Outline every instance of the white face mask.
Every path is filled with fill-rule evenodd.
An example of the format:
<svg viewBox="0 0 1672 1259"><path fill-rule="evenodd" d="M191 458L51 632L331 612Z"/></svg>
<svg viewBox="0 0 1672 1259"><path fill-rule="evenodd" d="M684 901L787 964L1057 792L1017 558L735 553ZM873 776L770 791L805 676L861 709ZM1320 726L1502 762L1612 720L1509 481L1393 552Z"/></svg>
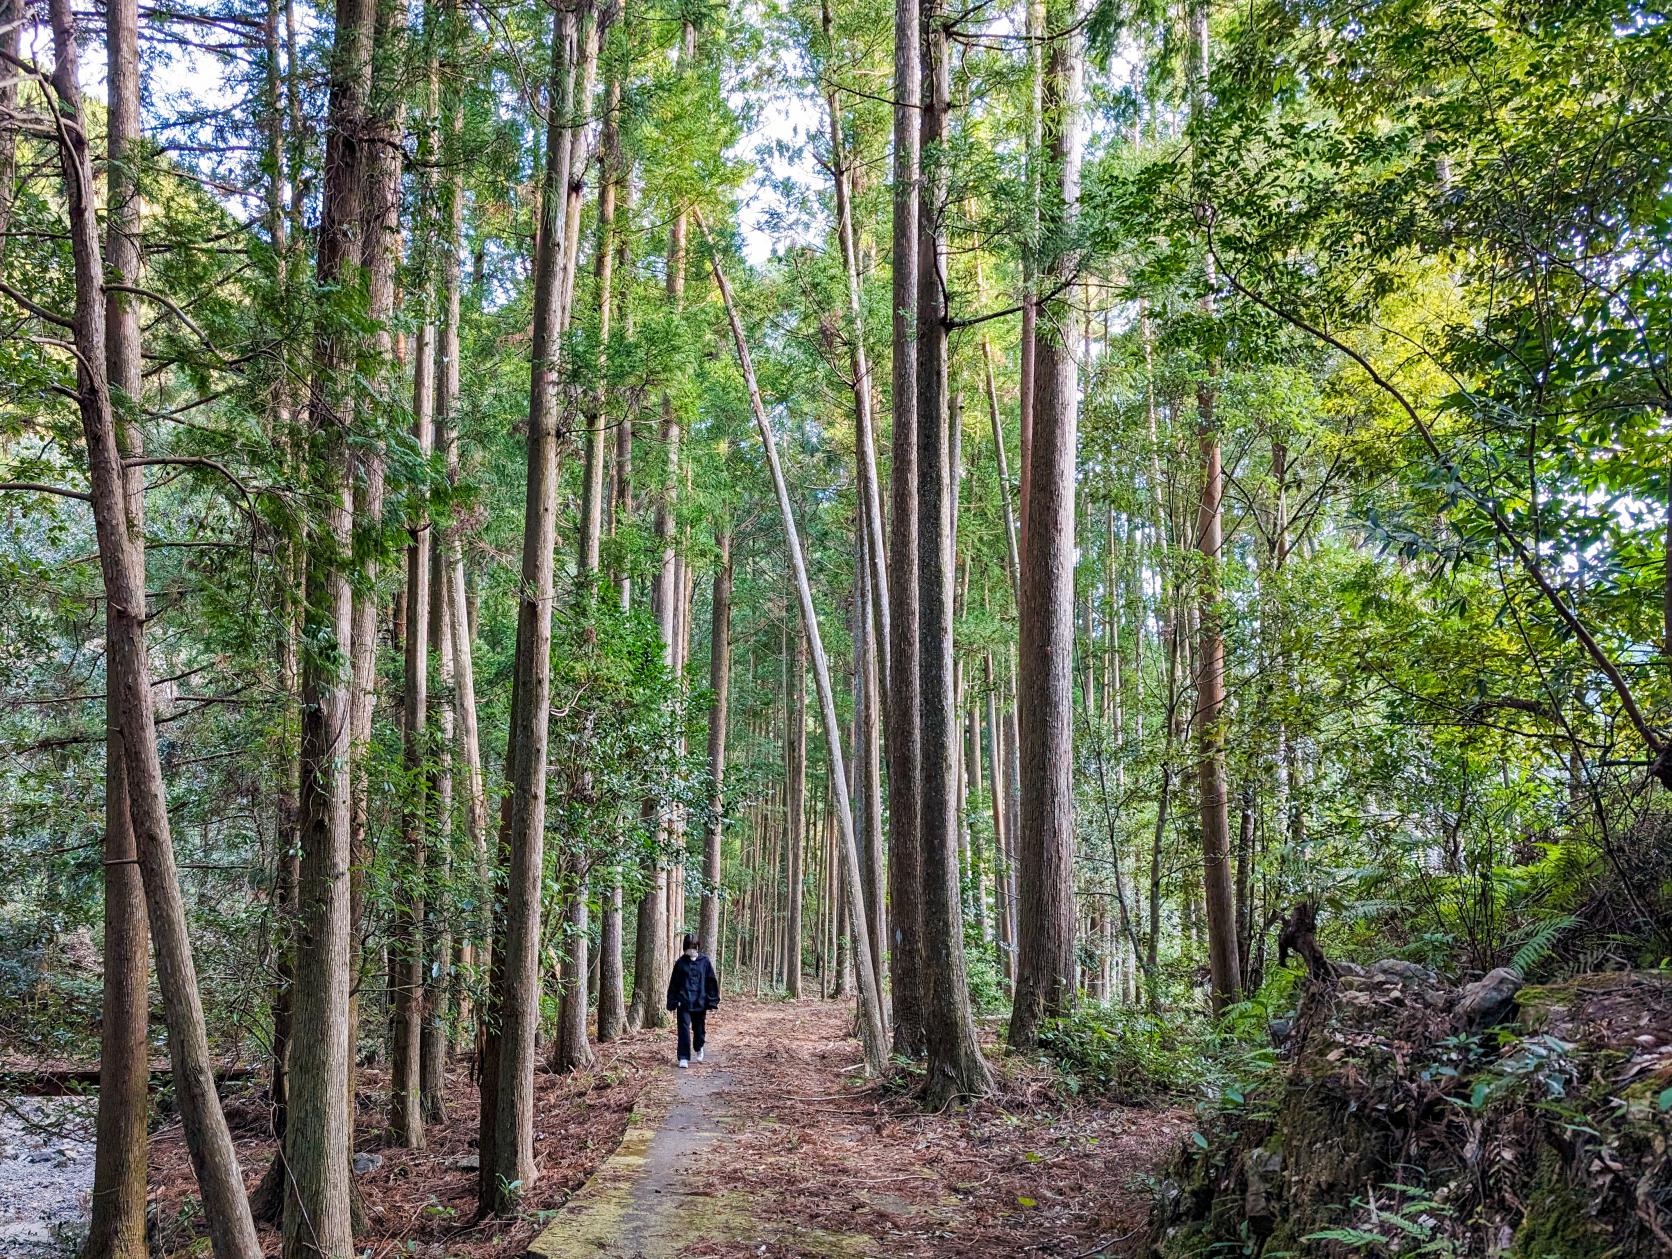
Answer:
<svg viewBox="0 0 1672 1259"><path fill-rule="evenodd" d="M695 960L698 956L698 950L693 948L694 949L686 949L685 956L690 960Z"/></svg>

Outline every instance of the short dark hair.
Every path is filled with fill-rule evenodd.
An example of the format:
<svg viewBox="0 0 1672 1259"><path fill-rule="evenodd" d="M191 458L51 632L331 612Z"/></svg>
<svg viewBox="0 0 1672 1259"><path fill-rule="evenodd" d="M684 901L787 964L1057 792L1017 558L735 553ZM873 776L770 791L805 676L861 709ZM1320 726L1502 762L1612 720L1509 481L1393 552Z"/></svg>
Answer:
<svg viewBox="0 0 1672 1259"><path fill-rule="evenodd" d="M700 950L700 942L697 936L692 934L687 933L684 937L683 949L687 950L694 949Z"/></svg>

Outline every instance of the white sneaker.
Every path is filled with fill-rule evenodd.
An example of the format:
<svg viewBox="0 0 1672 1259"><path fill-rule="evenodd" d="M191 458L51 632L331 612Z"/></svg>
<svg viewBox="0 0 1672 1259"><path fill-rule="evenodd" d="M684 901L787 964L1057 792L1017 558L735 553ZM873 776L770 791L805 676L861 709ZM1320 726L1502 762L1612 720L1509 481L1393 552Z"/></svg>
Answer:
<svg viewBox="0 0 1672 1259"><path fill-rule="evenodd" d="M698 1049L695 1053L695 1060L700 1063L704 1061L705 1055L705 1049Z"/></svg>
<svg viewBox="0 0 1672 1259"><path fill-rule="evenodd" d="M689 1067L689 1061L686 1059L679 1059L677 1065L679 1069L685 1069Z"/></svg>

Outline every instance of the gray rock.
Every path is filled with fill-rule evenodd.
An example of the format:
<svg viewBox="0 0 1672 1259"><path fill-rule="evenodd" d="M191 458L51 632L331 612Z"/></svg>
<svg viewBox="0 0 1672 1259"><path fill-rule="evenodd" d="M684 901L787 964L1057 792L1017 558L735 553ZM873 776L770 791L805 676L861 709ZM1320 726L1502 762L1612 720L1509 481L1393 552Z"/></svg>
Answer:
<svg viewBox="0 0 1672 1259"><path fill-rule="evenodd" d="M1525 980L1518 970L1512 967L1500 967L1462 989L1455 1008L1459 1021L1468 1028L1483 1028L1495 1026L1505 1021L1515 1008L1515 997Z"/></svg>
<svg viewBox="0 0 1672 1259"><path fill-rule="evenodd" d="M1369 977L1404 984L1414 984L1433 985L1438 981L1434 971L1415 963L1392 958L1379 960L1369 968Z"/></svg>
<svg viewBox="0 0 1672 1259"><path fill-rule="evenodd" d="M381 1166L384 1160L380 1155L365 1153L357 1153L353 1156L352 1165L352 1172L358 1175L370 1172Z"/></svg>
<svg viewBox="0 0 1672 1259"><path fill-rule="evenodd" d="M1282 1167L1282 1155L1280 1151L1257 1148L1247 1152L1244 1157L1244 1170L1247 1187L1245 1197L1245 1214L1250 1219L1269 1219L1276 1215L1274 1201L1278 1187L1274 1182Z"/></svg>
<svg viewBox="0 0 1672 1259"><path fill-rule="evenodd" d="M450 1169L459 1170L480 1170L480 1157L478 1153L471 1152L449 1161L447 1165Z"/></svg>

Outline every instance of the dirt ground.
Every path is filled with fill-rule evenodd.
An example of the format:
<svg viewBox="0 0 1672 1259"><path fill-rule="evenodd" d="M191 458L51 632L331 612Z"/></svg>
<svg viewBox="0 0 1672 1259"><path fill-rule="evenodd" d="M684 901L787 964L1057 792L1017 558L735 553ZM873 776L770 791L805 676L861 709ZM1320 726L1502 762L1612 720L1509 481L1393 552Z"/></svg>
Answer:
<svg viewBox="0 0 1672 1259"><path fill-rule="evenodd" d="M710 1060L686 1073L672 1067L672 1030L636 1034L601 1049L595 1069L566 1077L538 1075L536 1152L541 1171L522 1218L473 1224L476 1091L462 1062L449 1083L449 1121L430 1127L425 1151L395 1150L382 1144L384 1085L377 1071L362 1071L356 1146L363 1169L355 1176L371 1225L360 1243L372 1259L511 1259L520 1255L622 1142L637 1103L648 1142L667 1124L661 1147L675 1151L637 1187L640 1199L653 1200L667 1181L677 1181L679 1253L692 1256L1117 1256L1125 1253L1148 1209L1147 1180L1191 1129L1188 1111L1111 1108L1058 1096L1043 1073L992 1051L1001 1087L992 1099L937 1115L925 1115L901 1089L864 1080L850 1005L818 1002L751 1002L733 999L710 1019ZM195 1187L176 1125L154 1138L152 1175L156 1213L168 1248L184 1250L192 1234ZM228 1106L247 1180L253 1186L273 1154L260 1107L233 1101ZM639 1225L627 1255L654 1255L668 1240L656 1222ZM263 1230L265 1250L277 1254L278 1234ZM704 1130L694 1145L672 1128Z"/></svg>
<svg viewBox="0 0 1672 1259"><path fill-rule="evenodd" d="M1057 1096L1045 1075L989 1050L999 1074L999 1090L990 1100L941 1114L924 1114L910 1098L860 1079L861 1050L851 1037L852 1007L824 1002L757 1005L743 1015L744 1036L712 1031L733 1081L726 1098L736 1135L707 1150L700 1171L715 1195L742 1194L756 1223L753 1236L737 1241L692 1244L685 1254L704 1255L1051 1256L1121 1255L1140 1230L1150 1203L1147 1181L1193 1127L1188 1110L1109 1108Z"/></svg>

